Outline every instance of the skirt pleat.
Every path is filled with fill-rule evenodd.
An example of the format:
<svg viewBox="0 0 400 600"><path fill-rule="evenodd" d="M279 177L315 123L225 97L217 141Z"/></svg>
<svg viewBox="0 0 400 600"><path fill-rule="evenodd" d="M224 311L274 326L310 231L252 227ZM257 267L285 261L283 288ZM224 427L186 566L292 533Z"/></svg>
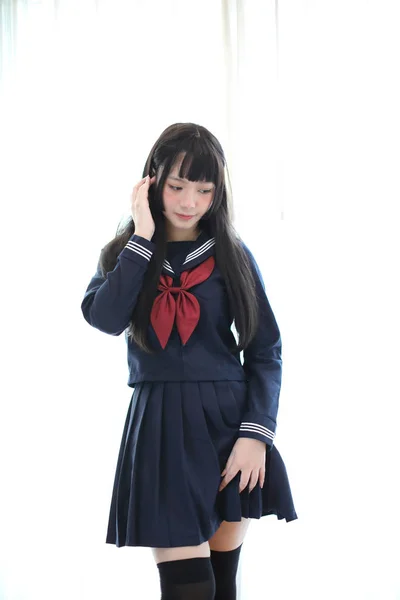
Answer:
<svg viewBox="0 0 400 600"><path fill-rule="evenodd" d="M258 519L271 513L288 522L297 518L285 465L275 445L266 454L266 477L263 489L258 485L249 493L248 486L239 494L240 473L220 492L221 475L237 438L242 416L245 410L247 385L245 381L227 381L140 382L135 385L127 413L116 468L109 517L106 542L118 546L174 547L200 544L210 539L223 521L241 521L242 517Z"/></svg>

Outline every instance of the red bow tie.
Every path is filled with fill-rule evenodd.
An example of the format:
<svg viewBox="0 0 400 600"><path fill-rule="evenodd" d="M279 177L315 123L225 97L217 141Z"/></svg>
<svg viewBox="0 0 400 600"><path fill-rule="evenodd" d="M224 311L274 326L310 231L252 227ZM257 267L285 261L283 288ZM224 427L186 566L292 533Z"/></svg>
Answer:
<svg viewBox="0 0 400 600"><path fill-rule="evenodd" d="M197 325L200 317L200 306L196 297L191 293L187 291L187 289L204 281L209 277L213 270L215 265L214 257L210 256L209 258L196 267L187 271L182 272L180 279L181 287L172 287L173 279L167 275L161 275L158 290L163 291L155 299L151 313L151 323L163 349L166 346L172 330L175 318L178 331L183 345L187 342ZM178 294L176 301L172 294Z"/></svg>

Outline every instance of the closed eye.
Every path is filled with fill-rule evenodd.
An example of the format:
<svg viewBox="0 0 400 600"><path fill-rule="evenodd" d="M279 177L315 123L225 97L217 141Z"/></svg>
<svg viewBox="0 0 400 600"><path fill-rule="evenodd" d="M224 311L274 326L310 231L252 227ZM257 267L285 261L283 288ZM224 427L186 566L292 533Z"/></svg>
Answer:
<svg viewBox="0 0 400 600"><path fill-rule="evenodd" d="M175 191L181 190L182 188L183 187L176 186L172 186L174 185L169 184L169 187ZM211 189L207 189L209 190L200 190L200 191L205 193L206 194L210 193L214 190Z"/></svg>

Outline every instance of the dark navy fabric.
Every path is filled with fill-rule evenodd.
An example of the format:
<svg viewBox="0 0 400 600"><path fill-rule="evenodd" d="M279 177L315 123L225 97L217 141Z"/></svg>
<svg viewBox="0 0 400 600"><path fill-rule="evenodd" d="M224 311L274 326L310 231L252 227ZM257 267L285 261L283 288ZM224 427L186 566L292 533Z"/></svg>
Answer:
<svg viewBox="0 0 400 600"><path fill-rule="evenodd" d="M210 539L223 521L240 521L242 517L259 519L263 515L273 514L288 522L297 518L285 466L276 445L266 455L266 479L263 489L258 485L249 493L248 487L239 493L240 473L220 492L221 473L237 438L237 434L246 400L246 382L231 381L141 382L135 387L128 410L115 475L106 541L119 546L171 547L197 545Z"/></svg>
<svg viewBox="0 0 400 600"><path fill-rule="evenodd" d="M126 336L129 374L128 385L133 388L137 382L149 381L245 380L248 384L247 403L238 436L258 439L265 442L270 450L275 437L282 370L280 331L266 294L263 280L256 261L247 246L241 242L249 257L256 283L256 290L258 295L260 320L257 334L243 353L243 365L239 352L230 352L228 348L235 344L235 338L231 327L233 322L224 281L217 264L208 279L190 289L200 304L200 320L189 340L183 345L175 327L165 349L162 348L151 324L148 329L149 339L156 352L152 355L141 350L132 339ZM128 327L144 276L155 247L154 242L133 234L119 255L115 268L103 278L98 264L97 271L88 285L81 307L84 317L93 327L112 335L120 335ZM215 238L210 238L204 230L197 240L193 242L185 259L175 272L167 258L164 262L163 273L178 279L181 272L195 267L215 253Z"/></svg>
<svg viewBox="0 0 400 600"><path fill-rule="evenodd" d="M259 300L260 320L257 335L243 353L243 365L239 353L230 353L227 346L234 342L227 292L217 264L207 280L191 288L201 307L200 321L186 344L182 344L175 325L166 346L163 350L151 325L148 330L150 340L156 351L152 356L144 352L126 335L129 373L128 385L134 389L127 414L115 474L106 541L117 545L161 547L197 545L211 538L222 521L240 521L242 517L258 518L272 514L288 522L297 518L285 465L274 442L281 380L281 342L280 333L266 294L262 276L251 252L242 241L251 262ZM151 241L133 234L119 256L114 270L102 276L99 265L87 288L81 306L84 317L91 326L111 335L120 335L127 327L155 246ZM266 478L263 490L258 484L251 493L246 489L239 494L240 473L219 493L222 472L237 437L249 437L266 442ZM215 240L203 231L195 242L169 242L162 272L174 278L174 285L178 285L181 273L198 265L214 253Z"/></svg>

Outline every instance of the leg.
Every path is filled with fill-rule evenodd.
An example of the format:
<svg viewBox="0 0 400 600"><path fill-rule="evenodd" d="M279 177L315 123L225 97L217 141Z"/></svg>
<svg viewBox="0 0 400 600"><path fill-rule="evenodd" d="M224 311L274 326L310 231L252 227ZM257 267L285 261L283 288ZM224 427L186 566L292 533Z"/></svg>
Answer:
<svg viewBox="0 0 400 600"><path fill-rule="evenodd" d="M201 557L210 557L210 548L208 542L204 542L204 543L197 546L192 546L169 548L152 548L153 555L158 565L161 562L168 561Z"/></svg>
<svg viewBox="0 0 400 600"><path fill-rule="evenodd" d="M236 577L242 544L246 533L250 523L250 519L242 518L242 522L229 522L223 521L221 525L209 542L211 550L211 562L214 574L216 586L216 591L215 600L236 600Z"/></svg>
<svg viewBox="0 0 400 600"><path fill-rule="evenodd" d="M215 592L215 580L210 558L210 550L208 542L195 546L171 548L152 548L153 555L156 561L159 572L161 591L162 593L161 600L214 600Z"/></svg>
<svg viewBox="0 0 400 600"><path fill-rule="evenodd" d="M208 542L211 550L220 551L229 551L235 549L243 543L247 531L250 523L250 519L242 518L241 522L231 522L223 521L218 529Z"/></svg>

